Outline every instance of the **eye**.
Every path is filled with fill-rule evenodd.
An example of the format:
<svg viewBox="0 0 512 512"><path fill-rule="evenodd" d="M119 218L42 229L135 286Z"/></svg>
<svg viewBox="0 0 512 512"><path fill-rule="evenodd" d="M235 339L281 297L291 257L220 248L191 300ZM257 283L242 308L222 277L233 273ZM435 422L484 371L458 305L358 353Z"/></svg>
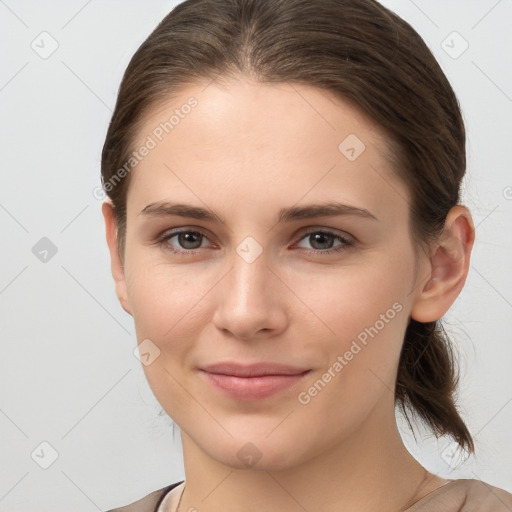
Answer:
<svg viewBox="0 0 512 512"><path fill-rule="evenodd" d="M308 253L317 254L323 254L321 255L336 253L346 250L354 244L353 240L345 236L326 230L318 230L314 231L310 231L303 236L301 240L306 240L313 246L313 250L307 250ZM333 246L335 240L339 240L340 244L336 246Z"/></svg>
<svg viewBox="0 0 512 512"><path fill-rule="evenodd" d="M203 247L201 243L207 240L206 236L199 231L198 231L188 229L164 234L158 241L158 244L166 249L178 254L194 254L199 249ZM176 238L177 247L170 242L175 238Z"/></svg>
<svg viewBox="0 0 512 512"><path fill-rule="evenodd" d="M194 255L198 253L200 249L208 246L208 239L205 234L200 231L189 229L183 229L178 231L167 232L156 241L158 245L178 255ZM326 230L315 229L310 231L301 237L300 241L307 240L313 247L313 249L304 248L306 252L315 255L327 255L340 252L349 248L354 245L354 241L350 237ZM174 239L176 239L174 243L170 242ZM298 243L295 247L301 247ZM333 244L338 241L338 245Z"/></svg>

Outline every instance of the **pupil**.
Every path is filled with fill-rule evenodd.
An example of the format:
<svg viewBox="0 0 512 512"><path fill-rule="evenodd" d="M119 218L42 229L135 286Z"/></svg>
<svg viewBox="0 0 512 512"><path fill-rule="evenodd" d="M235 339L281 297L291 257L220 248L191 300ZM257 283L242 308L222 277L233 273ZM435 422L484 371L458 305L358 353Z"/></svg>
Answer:
<svg viewBox="0 0 512 512"><path fill-rule="evenodd" d="M312 244L315 248L315 245L318 241L321 245L322 243L322 239L324 244L325 242L325 240L330 238L330 235L318 233L319 234L312 235L313 237L313 242ZM327 247L319 247L324 249ZM331 244L328 244L330 246L328 247L329 249Z"/></svg>
<svg viewBox="0 0 512 512"><path fill-rule="evenodd" d="M190 247L186 244L192 244L197 243L197 239L199 235L198 233L190 232L186 233L181 233L180 236L180 244L184 247L188 249L193 249L197 247ZM196 240L193 239L195 238Z"/></svg>

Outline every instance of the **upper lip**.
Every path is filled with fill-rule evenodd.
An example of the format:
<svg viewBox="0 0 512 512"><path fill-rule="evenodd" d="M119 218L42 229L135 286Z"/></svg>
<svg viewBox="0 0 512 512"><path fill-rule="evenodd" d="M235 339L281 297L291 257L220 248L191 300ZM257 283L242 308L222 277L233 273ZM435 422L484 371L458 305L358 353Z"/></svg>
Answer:
<svg viewBox="0 0 512 512"><path fill-rule="evenodd" d="M306 368L300 368L282 364L269 362L262 362L250 364L243 364L227 362L222 362L202 367L199 369L209 373L220 374L242 377L252 377L270 375L298 375L310 370Z"/></svg>

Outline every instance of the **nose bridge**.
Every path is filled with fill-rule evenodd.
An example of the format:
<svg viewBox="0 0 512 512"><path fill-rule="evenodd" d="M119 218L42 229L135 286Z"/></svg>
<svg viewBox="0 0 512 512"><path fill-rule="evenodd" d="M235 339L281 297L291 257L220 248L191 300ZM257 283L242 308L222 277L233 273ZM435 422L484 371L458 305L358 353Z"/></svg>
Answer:
<svg viewBox="0 0 512 512"><path fill-rule="evenodd" d="M248 307L251 303L255 304L260 301L264 301L266 292L269 288L268 252L252 237L246 237L235 249L232 260L232 269L228 284L229 289L227 293L234 296L236 299L234 306L241 307Z"/></svg>
<svg viewBox="0 0 512 512"><path fill-rule="evenodd" d="M215 323L219 329L231 331L235 336L242 338L250 338L256 335L259 331L274 332L281 329L286 323L284 309L279 307L279 299L275 289L275 277L266 265L270 264L267 254L264 249L255 239L248 237L235 247L230 262L230 270L223 280L219 292L216 312L214 318Z"/></svg>

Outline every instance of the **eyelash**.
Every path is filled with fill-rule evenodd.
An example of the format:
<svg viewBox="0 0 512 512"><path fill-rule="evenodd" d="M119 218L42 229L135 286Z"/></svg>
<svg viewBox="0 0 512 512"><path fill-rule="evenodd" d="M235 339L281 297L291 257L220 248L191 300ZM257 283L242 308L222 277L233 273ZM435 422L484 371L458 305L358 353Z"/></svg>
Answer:
<svg viewBox="0 0 512 512"><path fill-rule="evenodd" d="M342 252L348 249L354 245L354 241L328 230L315 229L306 233L301 237L300 241L314 234L320 234L330 236L342 242L342 244L334 248L324 250L310 249L304 249L308 254L317 255L329 255ZM207 239L206 235L200 231L191 229L186 229L172 232L168 232L158 239L157 242L159 246L171 251L173 253L181 256L196 255L201 249L189 250L181 250L173 248L168 242L173 238L184 233L190 233L197 234Z"/></svg>

